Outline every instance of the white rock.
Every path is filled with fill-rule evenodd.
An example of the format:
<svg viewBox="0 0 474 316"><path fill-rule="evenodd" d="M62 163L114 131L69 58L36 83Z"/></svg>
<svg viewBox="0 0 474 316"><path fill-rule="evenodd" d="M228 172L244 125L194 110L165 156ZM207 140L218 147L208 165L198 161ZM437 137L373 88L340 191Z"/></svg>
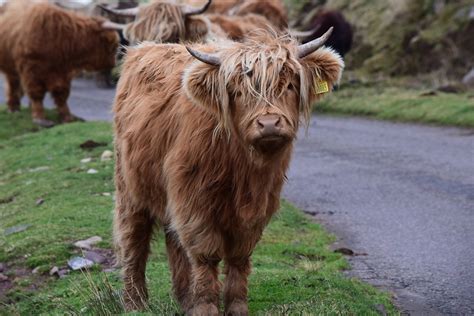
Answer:
<svg viewBox="0 0 474 316"><path fill-rule="evenodd" d="M88 170L87 173L88 174L96 174L99 172L95 169L92 169L92 168Z"/></svg>
<svg viewBox="0 0 474 316"><path fill-rule="evenodd" d="M50 167L46 166L40 166L40 167L29 169L29 172L37 172L46 171L50 169Z"/></svg>
<svg viewBox="0 0 474 316"><path fill-rule="evenodd" d="M79 270L92 267L94 264L94 262L88 259L81 257L74 257L67 261L69 267L73 270Z"/></svg>
<svg viewBox="0 0 474 316"><path fill-rule="evenodd" d="M55 266L49 271L49 275L52 276L56 274L58 274L59 270L60 269L56 266Z"/></svg>
<svg viewBox="0 0 474 316"><path fill-rule="evenodd" d="M102 238L99 236L94 236L84 240L80 240L74 243L74 246L78 248L89 250L91 249L91 247L101 241L102 241Z"/></svg>
<svg viewBox="0 0 474 316"><path fill-rule="evenodd" d="M107 161L111 160L113 156L113 152L109 150L105 150L102 154L101 157L101 161Z"/></svg>
<svg viewBox="0 0 474 316"><path fill-rule="evenodd" d="M92 161L92 158L90 157L86 157L88 158L81 159L80 162L83 163L88 163Z"/></svg>

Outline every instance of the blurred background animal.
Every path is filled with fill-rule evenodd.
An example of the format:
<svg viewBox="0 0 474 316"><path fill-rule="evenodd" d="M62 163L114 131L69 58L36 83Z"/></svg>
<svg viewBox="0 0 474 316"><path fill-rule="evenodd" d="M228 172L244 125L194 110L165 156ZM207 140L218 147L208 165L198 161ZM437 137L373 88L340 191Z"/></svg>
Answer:
<svg viewBox="0 0 474 316"><path fill-rule="evenodd" d="M88 17L70 12L45 2L37 2L19 0L8 3L5 11L0 17L0 70L6 75L7 83L7 102L9 111L14 112L20 110L20 101L24 90L30 100L33 121L40 126L49 127L54 123L44 118L43 101L46 92L50 92L54 100L62 122L70 122L76 119L70 112L67 103L72 78L81 70L97 71L111 69L115 64L115 56L118 46L118 37L113 25L104 19L95 17Z"/></svg>

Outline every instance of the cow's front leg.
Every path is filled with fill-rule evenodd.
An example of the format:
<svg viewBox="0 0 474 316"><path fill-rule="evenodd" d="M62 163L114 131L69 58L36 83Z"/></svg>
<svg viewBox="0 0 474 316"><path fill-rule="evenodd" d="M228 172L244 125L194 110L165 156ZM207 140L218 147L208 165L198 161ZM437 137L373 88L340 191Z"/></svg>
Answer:
<svg viewBox="0 0 474 316"><path fill-rule="evenodd" d="M250 257L245 256L243 257L234 257L225 259L225 272L226 276L224 286L224 299L225 315L230 315L237 316L248 315L248 306L247 302L248 286L248 277L251 271Z"/></svg>
<svg viewBox="0 0 474 316"><path fill-rule="evenodd" d="M220 284L218 278L218 265L220 261L220 258L216 256L208 256L200 254L196 255L192 255L192 274L193 278L192 289L192 298L193 306L188 310L187 315L197 316L212 315L219 315L219 304Z"/></svg>
<svg viewBox="0 0 474 316"><path fill-rule="evenodd" d="M7 81L6 84L5 88L6 92L8 109L11 112L16 112L20 111L20 103L22 95L22 90L19 76L16 74L6 74Z"/></svg>

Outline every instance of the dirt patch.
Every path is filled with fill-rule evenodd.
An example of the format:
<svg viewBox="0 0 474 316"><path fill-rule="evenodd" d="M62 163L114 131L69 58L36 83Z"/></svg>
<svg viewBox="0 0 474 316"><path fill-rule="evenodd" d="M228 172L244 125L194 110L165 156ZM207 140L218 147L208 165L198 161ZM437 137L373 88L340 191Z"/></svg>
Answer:
<svg viewBox="0 0 474 316"><path fill-rule="evenodd" d="M93 140L87 140L78 146L82 149L89 150L98 147L106 146L108 144L104 142L97 142Z"/></svg>
<svg viewBox="0 0 474 316"><path fill-rule="evenodd" d="M11 295L14 291L19 291L23 292L23 296L35 291L40 290L43 286L49 282L52 282L60 278L65 278L72 273L81 273L70 270L66 265L58 267L54 267L50 270L35 273L33 269L27 268L18 264L7 264L2 264L3 271L0 272L0 276L5 276L0 278L0 304L13 304L17 300L16 295ZM100 263L95 263L105 272L110 272L116 270L115 263L116 262L113 250L104 248L93 248L87 252L76 251L76 254L85 256L92 253L95 254L95 259L100 258Z"/></svg>

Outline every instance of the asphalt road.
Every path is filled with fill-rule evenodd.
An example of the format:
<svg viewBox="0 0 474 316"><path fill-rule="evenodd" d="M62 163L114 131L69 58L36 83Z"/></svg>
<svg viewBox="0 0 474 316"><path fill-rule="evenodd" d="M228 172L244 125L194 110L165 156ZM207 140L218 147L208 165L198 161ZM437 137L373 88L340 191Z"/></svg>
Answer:
<svg viewBox="0 0 474 316"><path fill-rule="evenodd" d="M315 116L306 134L303 130L297 143L284 192L284 197L315 217L340 238L335 247L347 247L362 255L351 257L353 268L350 274L394 292L402 309L412 314L443 314L474 315L474 131L451 128L441 128L373 121L364 119ZM75 80L69 103L74 114L89 120L111 120L110 108L115 90L98 90L93 82L85 80ZM1 94L0 103L5 103Z"/></svg>

